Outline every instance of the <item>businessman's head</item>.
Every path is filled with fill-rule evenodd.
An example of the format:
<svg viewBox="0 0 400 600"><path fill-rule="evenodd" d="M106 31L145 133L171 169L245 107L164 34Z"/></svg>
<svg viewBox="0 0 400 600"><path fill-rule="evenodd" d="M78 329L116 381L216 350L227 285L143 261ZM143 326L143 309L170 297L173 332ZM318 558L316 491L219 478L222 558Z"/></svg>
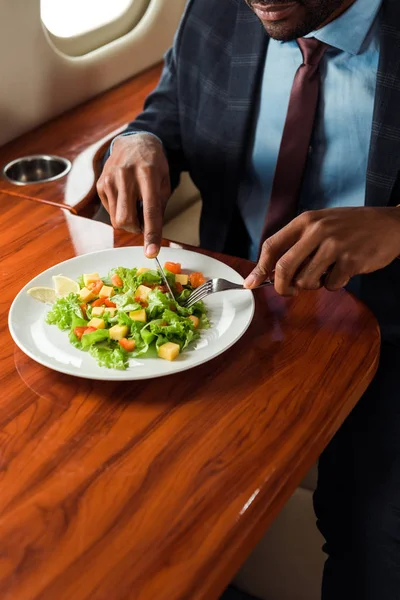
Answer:
<svg viewBox="0 0 400 600"><path fill-rule="evenodd" d="M286 41L302 37L338 16L352 4L356 0L245 0L262 22L267 32L271 37L279 40Z"/></svg>

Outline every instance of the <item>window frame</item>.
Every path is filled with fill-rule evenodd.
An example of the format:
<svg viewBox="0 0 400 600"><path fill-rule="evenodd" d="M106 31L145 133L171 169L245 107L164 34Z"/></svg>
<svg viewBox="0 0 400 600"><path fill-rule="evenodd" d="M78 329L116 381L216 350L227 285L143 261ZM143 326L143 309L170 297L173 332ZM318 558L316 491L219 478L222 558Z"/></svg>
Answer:
<svg viewBox="0 0 400 600"><path fill-rule="evenodd" d="M64 55L77 58L87 55L94 51L107 45L129 33L138 25L148 10L152 0L132 0L130 6L118 17L101 26L77 35L66 37L61 37L54 34L48 28L40 15L42 26L48 37L55 48Z"/></svg>

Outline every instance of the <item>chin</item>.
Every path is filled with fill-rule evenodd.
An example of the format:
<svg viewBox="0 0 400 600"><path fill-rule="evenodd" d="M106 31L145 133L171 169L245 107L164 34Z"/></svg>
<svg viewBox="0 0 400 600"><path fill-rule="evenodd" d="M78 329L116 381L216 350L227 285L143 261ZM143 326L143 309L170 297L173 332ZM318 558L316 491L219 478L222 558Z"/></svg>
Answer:
<svg viewBox="0 0 400 600"><path fill-rule="evenodd" d="M302 21L294 23L290 23L282 21L280 22L265 22L264 20L263 25L266 31L270 37L276 40L284 42L291 41L304 36L308 34L312 30Z"/></svg>
<svg viewBox="0 0 400 600"><path fill-rule="evenodd" d="M273 24L269 24L263 23L265 29L268 35L272 38L279 41L285 42L294 40L298 37L293 29L287 26L278 24L278 23Z"/></svg>

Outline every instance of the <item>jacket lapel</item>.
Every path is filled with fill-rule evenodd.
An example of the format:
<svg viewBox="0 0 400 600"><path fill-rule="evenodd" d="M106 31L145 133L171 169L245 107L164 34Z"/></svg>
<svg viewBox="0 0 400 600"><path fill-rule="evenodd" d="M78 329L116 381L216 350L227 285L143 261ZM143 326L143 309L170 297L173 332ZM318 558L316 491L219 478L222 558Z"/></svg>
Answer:
<svg viewBox="0 0 400 600"><path fill-rule="evenodd" d="M231 67L224 125L224 146L227 160L228 178L232 185L230 192L236 196L240 177L240 171L250 137L260 80L265 60L268 37L259 19L246 4L244 0L239 0L237 7L237 16L232 51Z"/></svg>
<svg viewBox="0 0 400 600"><path fill-rule="evenodd" d="M385 206L391 203L395 203L395 199L391 198L393 189L400 167L400 0L384 0L381 13L381 23L380 58L378 72L369 161L367 175L366 206Z"/></svg>

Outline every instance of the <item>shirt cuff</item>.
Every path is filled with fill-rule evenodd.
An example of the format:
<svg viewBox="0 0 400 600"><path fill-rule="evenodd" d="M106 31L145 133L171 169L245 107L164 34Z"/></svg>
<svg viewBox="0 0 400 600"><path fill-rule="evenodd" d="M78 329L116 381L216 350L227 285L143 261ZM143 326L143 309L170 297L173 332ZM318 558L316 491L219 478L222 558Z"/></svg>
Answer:
<svg viewBox="0 0 400 600"><path fill-rule="evenodd" d="M152 133L147 131L135 131L131 132L125 132L116 136L112 141L110 147L110 155L111 155L113 148L113 146L115 142L118 138L123 137L134 135L140 133L144 134L144 133L152 136L156 138L161 144L163 146L162 140L159 137Z"/></svg>

